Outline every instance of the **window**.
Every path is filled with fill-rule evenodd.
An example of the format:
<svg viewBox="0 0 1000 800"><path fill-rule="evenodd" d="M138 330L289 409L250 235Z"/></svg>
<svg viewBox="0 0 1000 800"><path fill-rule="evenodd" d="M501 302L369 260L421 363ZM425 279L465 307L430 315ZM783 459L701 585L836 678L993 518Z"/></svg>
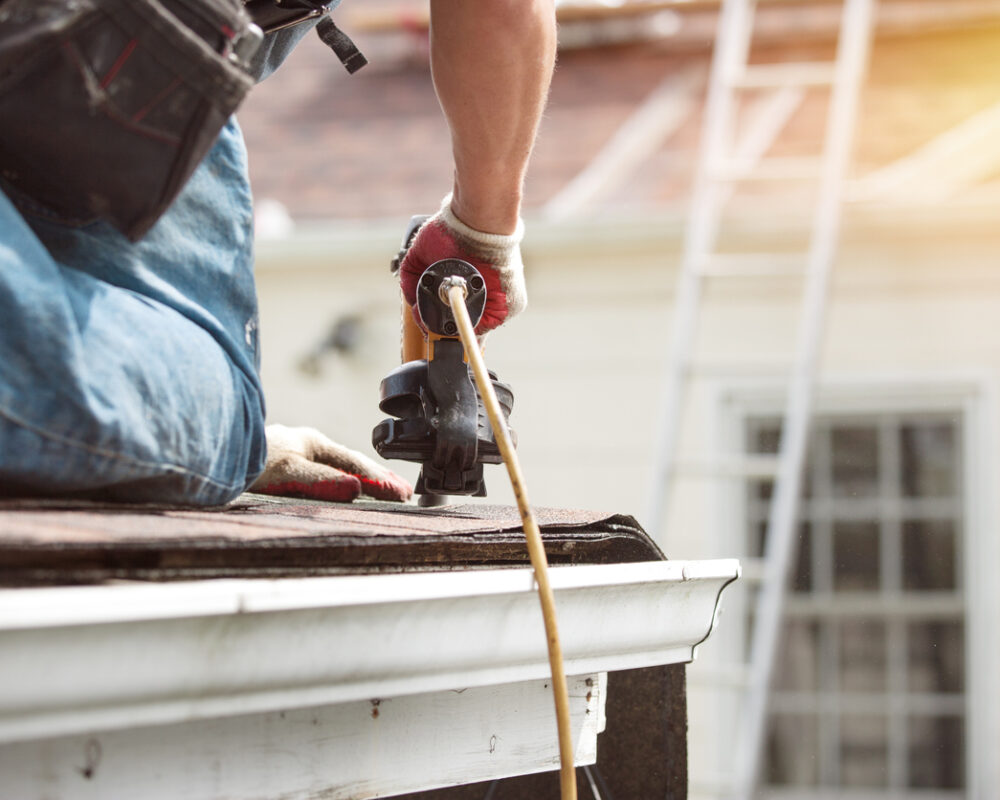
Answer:
<svg viewBox="0 0 1000 800"><path fill-rule="evenodd" d="M906 413L819 417L814 424L803 485L796 564L790 583L770 702L763 779L770 792L797 789L795 796L809 797L811 788L866 796L962 797L965 784L966 683L963 560L962 420L954 415ZM748 484L748 552L760 557L772 482L758 479ZM746 430L751 452L776 453L780 433L776 419L750 418Z"/></svg>

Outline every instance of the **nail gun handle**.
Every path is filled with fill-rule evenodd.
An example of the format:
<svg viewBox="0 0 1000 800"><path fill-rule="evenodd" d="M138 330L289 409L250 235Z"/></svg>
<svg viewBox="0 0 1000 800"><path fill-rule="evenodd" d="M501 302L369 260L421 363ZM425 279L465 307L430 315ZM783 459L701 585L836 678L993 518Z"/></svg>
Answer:
<svg viewBox="0 0 1000 800"><path fill-rule="evenodd" d="M412 310L406 300L402 299L401 317L402 323L401 362L405 364L411 362L427 359L428 344L426 334L419 326L413 316Z"/></svg>

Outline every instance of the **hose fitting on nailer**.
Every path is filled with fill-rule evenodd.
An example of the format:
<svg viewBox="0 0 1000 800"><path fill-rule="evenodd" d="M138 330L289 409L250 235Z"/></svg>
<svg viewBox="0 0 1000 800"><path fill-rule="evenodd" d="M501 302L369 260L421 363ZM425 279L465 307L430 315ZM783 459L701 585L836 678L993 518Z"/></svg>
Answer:
<svg viewBox="0 0 1000 800"><path fill-rule="evenodd" d="M450 305L449 291L453 288L457 288L461 290L463 303L468 296L469 290L467 282L462 276L456 275L450 275L442 278L438 292L439 296L443 303ZM480 283L483 281L479 278Z"/></svg>

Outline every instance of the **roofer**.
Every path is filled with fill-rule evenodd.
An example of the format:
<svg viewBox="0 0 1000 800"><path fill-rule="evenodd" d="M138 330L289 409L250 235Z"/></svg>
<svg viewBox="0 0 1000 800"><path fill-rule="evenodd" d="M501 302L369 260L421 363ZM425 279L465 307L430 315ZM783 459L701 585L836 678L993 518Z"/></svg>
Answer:
<svg viewBox="0 0 1000 800"><path fill-rule="evenodd" d="M314 20L270 34L255 55L239 63L245 13L231 0L202 0L204 15L187 19L192 3L98 0L92 6L48 0L6 0L0 14L0 190L0 494L82 495L126 501L219 505L237 496L269 467L257 486L346 501L362 492L381 499L407 499L411 490L406 480L307 429L265 428L252 248L252 206L242 134L219 98L235 104L248 85L276 68ZM519 219L522 180L544 102L554 59L555 27L552 0L431 0L432 77L452 135L454 158L453 192L418 234L400 271L404 296L412 303L416 277L435 259L460 256L478 266L488 281L491 301L478 332L499 326L526 304L519 249L523 227ZM182 131L175 117L212 94L208 116L224 111L185 183L176 161L161 183L183 186L163 207L140 211L136 206L161 197L141 183L154 170L140 148L170 146L181 155L196 148L187 117ZM74 105L84 108L81 125L99 122L109 133L80 128L62 112ZM86 213L62 201L78 183ZM218 72L199 81L199 58ZM149 74L169 63L173 72L152 81ZM116 195L135 198L116 213ZM174 36L180 18L190 29ZM220 8L244 16L220 17Z"/></svg>

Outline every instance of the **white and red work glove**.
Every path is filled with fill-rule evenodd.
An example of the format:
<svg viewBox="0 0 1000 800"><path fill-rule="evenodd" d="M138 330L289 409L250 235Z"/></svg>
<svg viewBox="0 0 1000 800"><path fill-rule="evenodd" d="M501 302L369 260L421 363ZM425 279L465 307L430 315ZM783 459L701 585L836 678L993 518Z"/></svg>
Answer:
<svg viewBox="0 0 1000 800"><path fill-rule="evenodd" d="M413 488L406 480L362 454L335 443L318 431L307 427L291 428L281 425L266 426L267 455L265 470L248 491L275 495L341 502L349 502L363 495L379 500L406 501L412 496Z"/></svg>
<svg viewBox="0 0 1000 800"><path fill-rule="evenodd" d="M456 217L451 208L451 193L442 202L441 210L425 222L415 236L400 265L400 284L404 298L413 311L417 325L423 326L415 309L417 285L422 273L435 262L448 258L459 258L471 264L483 275L487 291L487 300L483 315L475 330L480 337L504 323L526 307L527 299L520 248L525 226L520 219L514 233L507 235L486 233L473 229Z"/></svg>

